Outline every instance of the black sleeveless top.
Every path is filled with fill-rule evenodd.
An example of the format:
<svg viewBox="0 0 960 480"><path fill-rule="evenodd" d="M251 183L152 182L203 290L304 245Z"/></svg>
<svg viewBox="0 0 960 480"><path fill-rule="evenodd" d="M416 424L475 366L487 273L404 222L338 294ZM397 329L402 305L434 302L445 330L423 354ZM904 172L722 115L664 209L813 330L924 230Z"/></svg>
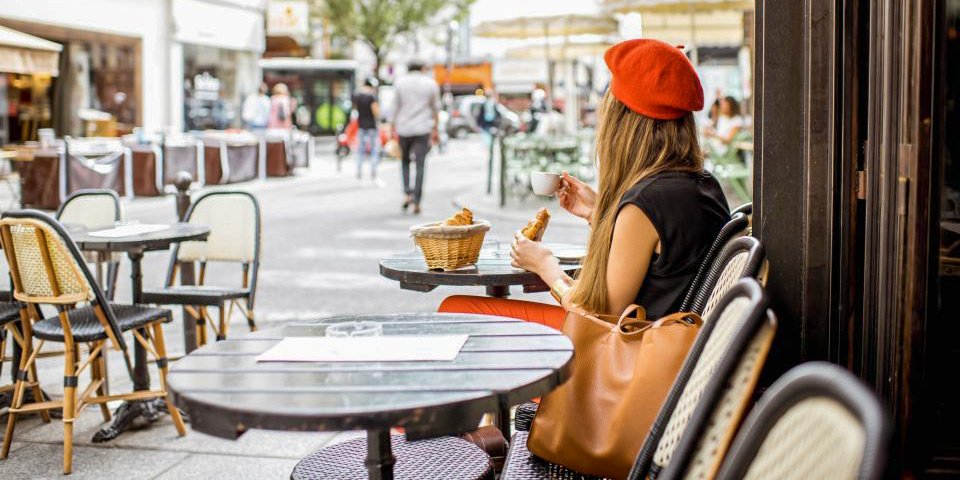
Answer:
<svg viewBox="0 0 960 480"><path fill-rule="evenodd" d="M667 171L643 179L624 194L619 205L620 210L627 204L636 205L644 212L658 232L661 249L659 254L654 253L645 278L636 298L636 303L645 308L649 319L657 319L678 310L703 257L723 226L730 218L729 208L721 187L716 179L708 173Z"/></svg>

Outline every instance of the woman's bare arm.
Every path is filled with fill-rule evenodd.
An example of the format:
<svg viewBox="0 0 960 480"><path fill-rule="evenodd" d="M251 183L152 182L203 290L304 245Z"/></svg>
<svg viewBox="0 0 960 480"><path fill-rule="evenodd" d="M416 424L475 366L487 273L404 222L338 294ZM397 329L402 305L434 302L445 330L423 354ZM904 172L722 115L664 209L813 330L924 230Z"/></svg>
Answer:
<svg viewBox="0 0 960 480"><path fill-rule="evenodd" d="M634 303L645 278L653 254L658 249L659 237L655 227L639 207L629 204L621 209L616 220L607 268L608 314L618 315L629 305Z"/></svg>

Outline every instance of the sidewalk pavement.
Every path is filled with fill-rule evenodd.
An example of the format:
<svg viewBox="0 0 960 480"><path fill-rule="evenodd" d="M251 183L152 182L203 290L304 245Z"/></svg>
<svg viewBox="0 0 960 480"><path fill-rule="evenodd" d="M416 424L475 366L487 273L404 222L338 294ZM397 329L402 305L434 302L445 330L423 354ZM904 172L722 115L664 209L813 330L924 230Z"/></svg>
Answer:
<svg viewBox="0 0 960 480"><path fill-rule="evenodd" d="M494 224L487 238L508 239L532 217L537 207L515 206L500 212L483 195L485 151L477 138L453 141L446 153L429 157L422 216L402 214L398 161L383 160L379 173L386 186L356 180L353 159L345 159L339 173L331 149L319 149L311 168L292 177L213 187L255 191L263 211L263 259L257 297L257 324L262 330L291 321L334 315L410 311L434 311L445 296L464 293L482 295L483 287L441 287L428 293L406 291L378 274L378 259L400 252L413 251L408 228L414 224L446 218L454 211L454 200L459 196ZM125 433L109 443L91 444L93 433L104 425L98 409L86 409L76 421L73 479L177 478L286 479L299 458L323 446L358 436L359 432L319 432L307 433L250 431L235 441L212 437L189 429L186 437L179 438L167 416L147 428ZM11 457L0 462L0 478L61 479L63 426L57 421L44 425L37 416L29 416L18 422ZM174 222L174 198L141 198L122 202L128 217L143 222ZM554 201L552 209L557 219L548 230L548 242L584 243L588 229L574 218L569 224ZM45 391L55 397L62 395L62 357L41 358L38 372ZM144 288L159 287L170 256L163 251L146 255L143 262ZM109 352L108 359L111 391L122 392L131 388L120 354ZM182 354L182 323L177 319L163 328L171 358ZM232 269L214 270L211 266L207 282L218 285L237 280L238 272ZM123 261L117 291L118 302L129 302L129 264ZM230 334L243 335L248 329L240 315L234 315ZM515 288L515 298L550 302L549 293L522 294ZM0 385L9 379L10 365L6 363L0 377ZM157 372L151 365L151 378L156 382Z"/></svg>

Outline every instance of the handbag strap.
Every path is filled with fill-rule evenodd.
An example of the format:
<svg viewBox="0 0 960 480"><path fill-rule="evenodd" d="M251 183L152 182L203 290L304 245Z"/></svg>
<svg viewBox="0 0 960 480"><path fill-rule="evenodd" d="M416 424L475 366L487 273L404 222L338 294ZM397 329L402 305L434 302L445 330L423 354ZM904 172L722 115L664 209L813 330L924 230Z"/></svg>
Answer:
<svg viewBox="0 0 960 480"><path fill-rule="evenodd" d="M682 322L697 326L702 326L703 321L699 314L692 312L675 312L659 319L652 324L652 327L659 327L680 322Z"/></svg>

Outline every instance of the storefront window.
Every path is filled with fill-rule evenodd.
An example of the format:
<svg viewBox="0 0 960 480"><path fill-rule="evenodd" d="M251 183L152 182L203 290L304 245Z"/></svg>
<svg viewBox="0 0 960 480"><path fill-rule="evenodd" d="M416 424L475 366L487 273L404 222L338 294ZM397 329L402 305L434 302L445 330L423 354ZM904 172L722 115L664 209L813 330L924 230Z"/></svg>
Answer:
<svg viewBox="0 0 960 480"><path fill-rule="evenodd" d="M242 124L241 111L243 98L258 88L257 70L255 66L256 54L250 52L236 51L204 46L184 45L183 51L184 61L184 124L186 130L195 130L239 128Z"/></svg>

